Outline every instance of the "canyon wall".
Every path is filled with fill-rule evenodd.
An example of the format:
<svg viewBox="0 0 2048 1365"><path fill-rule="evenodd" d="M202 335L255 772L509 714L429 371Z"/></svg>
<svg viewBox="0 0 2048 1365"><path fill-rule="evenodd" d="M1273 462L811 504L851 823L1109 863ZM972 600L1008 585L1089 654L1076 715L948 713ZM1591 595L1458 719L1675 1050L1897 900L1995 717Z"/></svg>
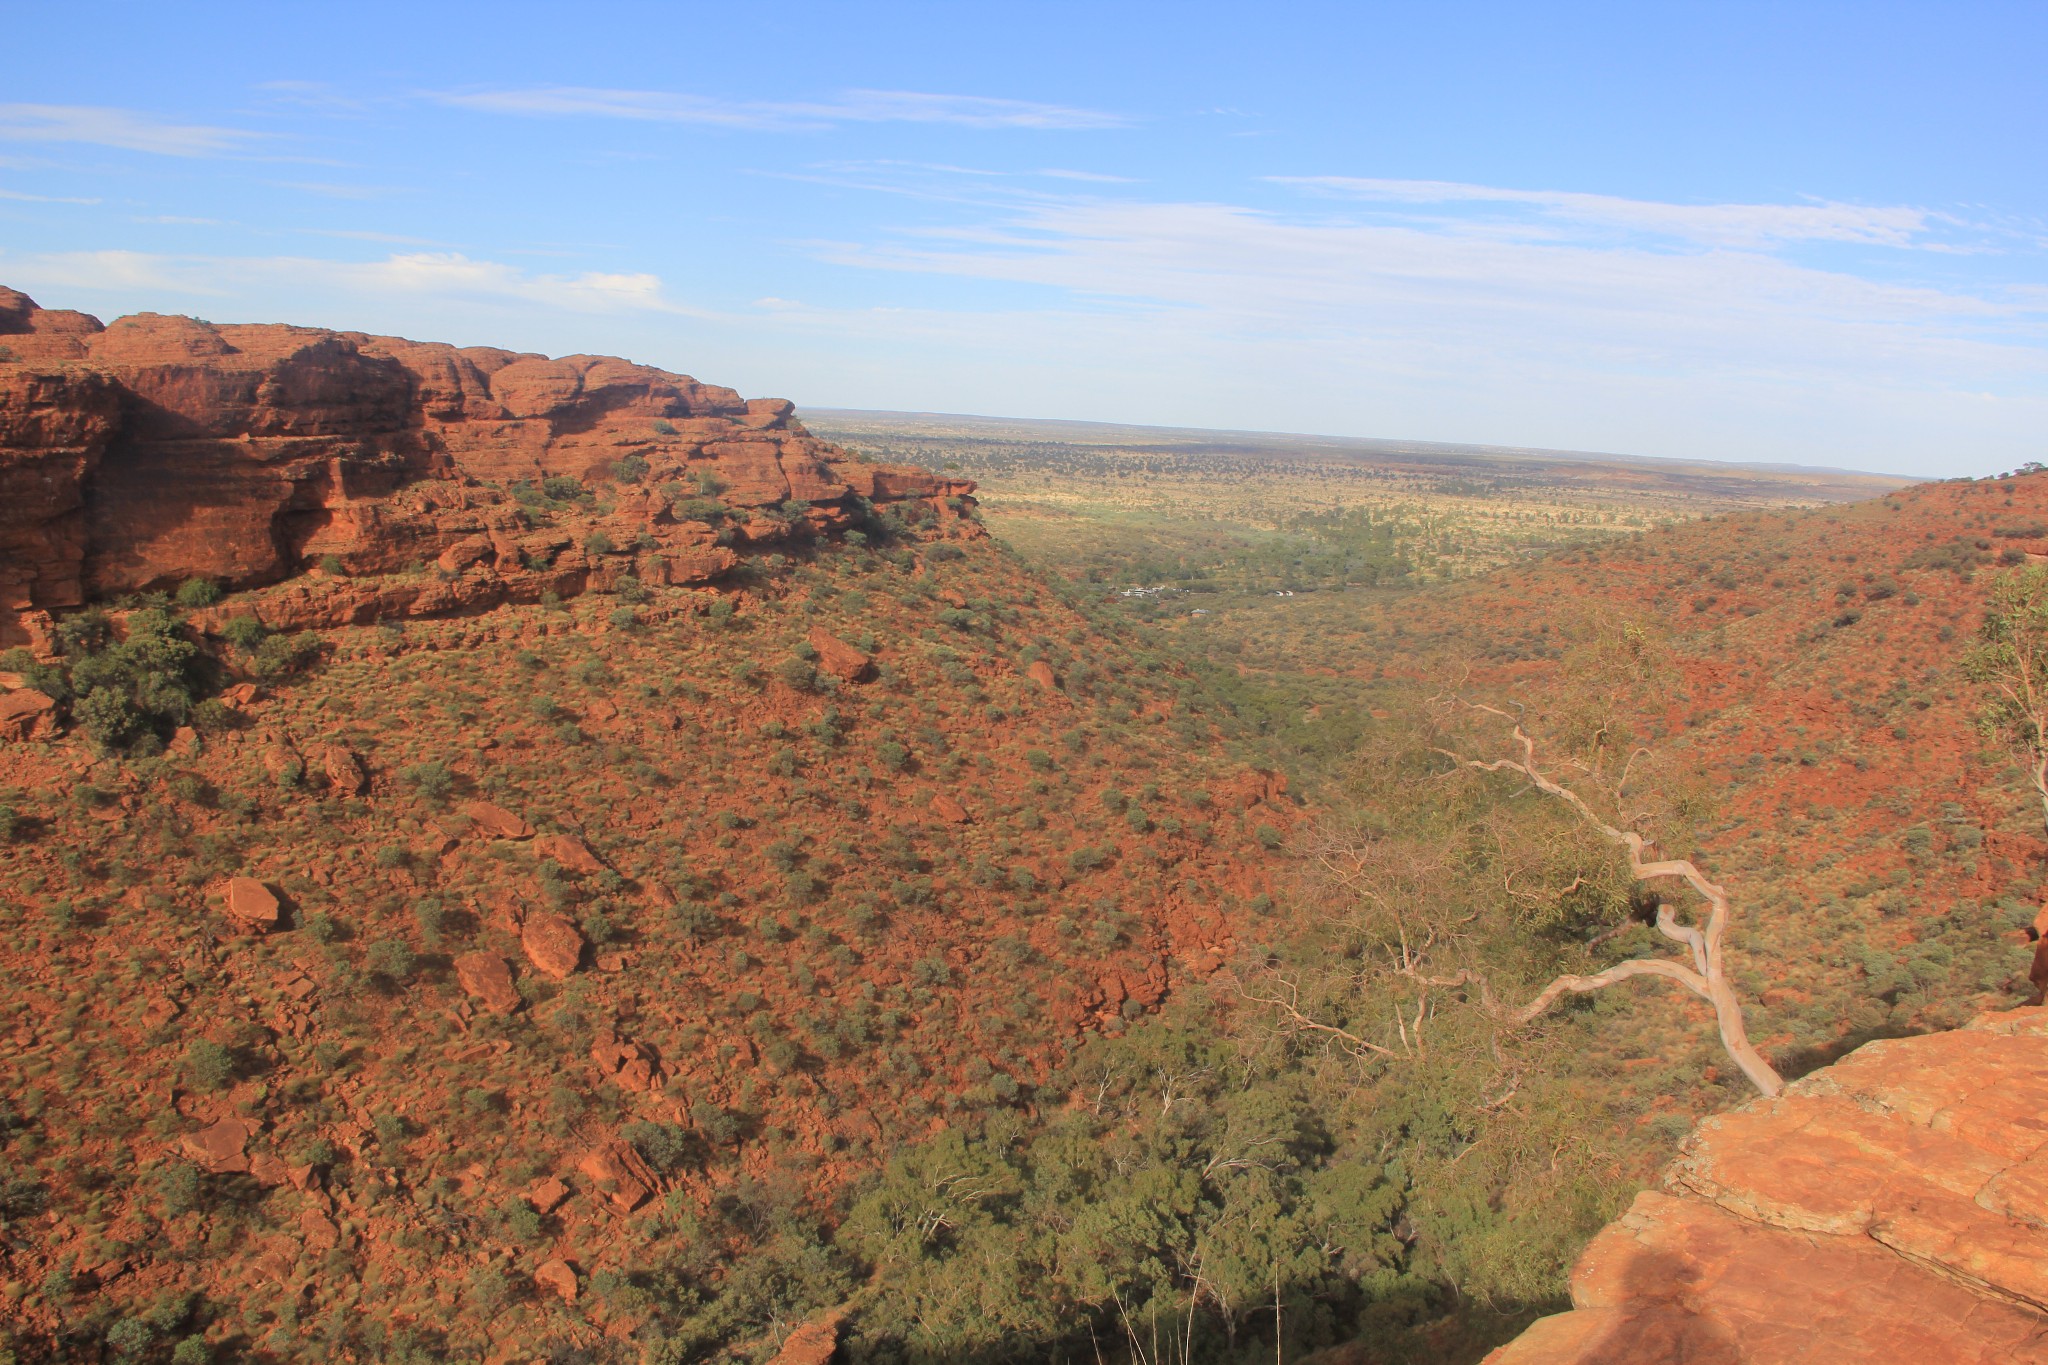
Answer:
<svg viewBox="0 0 2048 1365"><path fill-rule="evenodd" d="M861 462L804 430L785 399L744 399L732 390L607 356L558 358L282 325L215 325L187 317L139 314L105 325L83 313L42 309L24 294L0 287L0 645L45 645L52 613L133 591L171 588L197 577L234 589L274 583L326 566L294 592L261 607L274 625L335 625L394 616L451 614L633 575L657 584L707 582L730 570L750 547L844 532L887 503L942 535L975 535L970 482ZM564 476L606 491L535 516L545 479Z"/></svg>

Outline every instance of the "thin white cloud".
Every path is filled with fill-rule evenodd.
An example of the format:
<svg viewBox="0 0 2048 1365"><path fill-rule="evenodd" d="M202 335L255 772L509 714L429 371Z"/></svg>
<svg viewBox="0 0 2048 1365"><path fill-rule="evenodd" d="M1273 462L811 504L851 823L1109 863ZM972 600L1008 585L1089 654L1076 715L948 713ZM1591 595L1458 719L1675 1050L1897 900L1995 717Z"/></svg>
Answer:
<svg viewBox="0 0 2048 1365"><path fill-rule="evenodd" d="M1445 191L1435 186L1407 188L1353 214L1292 216L1228 204L1119 202L1100 199L990 203L962 226L901 232L890 239L811 244L813 255L841 264L991 282L986 312L965 303L921 326L990 336L980 347L954 340L960 366L1035 373L1033 386L1093 395L1092 366L1125 378L1132 410L1164 418L1226 426L1425 436L1656 454L1928 469L1936 451L1968 451L1970 460L2027 459L2048 416L2048 294L1998 286L1935 286L1817 267L1794 249L1814 241L1870 243L1921 220L1918 210L1802 219L1803 209L1670 221L1627 200L1569 206L1617 224L1660 223L1656 232L1612 234L1480 229L1432 213ZM1038 286L1038 326L1019 322L1014 286Z"/></svg>
<svg viewBox="0 0 2048 1365"><path fill-rule="evenodd" d="M328 114L353 114L363 112L372 106L370 101L343 93L331 84L324 82L299 80L275 80L259 83L255 88L261 97L274 104L291 106Z"/></svg>
<svg viewBox="0 0 2048 1365"><path fill-rule="evenodd" d="M696 311L669 300L659 277L646 273L586 272L571 275L530 273L512 265L449 252L398 253L377 261L355 262L298 257L224 257L156 254L127 251L0 255L0 277L40 287L194 295L204 297L261 297L285 290L317 290L350 296L379 295L413 299L453 299L529 305L580 314L657 313L695 315Z"/></svg>
<svg viewBox="0 0 2048 1365"><path fill-rule="evenodd" d="M356 185L335 182L288 181L269 182L279 188L291 189L328 198L361 201L381 199L400 192L395 187Z"/></svg>
<svg viewBox="0 0 2048 1365"><path fill-rule="evenodd" d="M1069 169L1048 168L1035 171L1036 175L1049 178L1096 183L1125 184L1140 183L1132 177Z"/></svg>
<svg viewBox="0 0 2048 1365"><path fill-rule="evenodd" d="M41 195L4 189L0 189L0 199L23 202L54 204L96 205L104 201L98 198Z"/></svg>
<svg viewBox="0 0 2048 1365"><path fill-rule="evenodd" d="M233 152L260 136L245 130L203 125L173 123L148 113L115 107L8 103L0 104L0 140L23 142L76 142L170 156L197 157Z"/></svg>
<svg viewBox="0 0 2048 1365"><path fill-rule="evenodd" d="M1407 206L1492 204L1518 206L1534 211L1540 218L1668 236L1697 243L1754 247L1794 241L1837 241L1898 247L1927 246L1933 229L1954 225L1956 220L1918 208L1818 202L1799 204L1681 204L1576 192L1522 190L1451 182L1320 176L1268 178L1273 182L1346 199Z"/></svg>
<svg viewBox="0 0 2048 1365"><path fill-rule="evenodd" d="M758 131L797 131L850 123L929 123L988 129L1084 130L1126 126L1128 118L1108 112L1012 99L906 91L852 90L832 99L813 101L733 100L678 92L557 86L536 88L434 93L431 97L447 104L476 111L531 116L578 116L699 125Z"/></svg>

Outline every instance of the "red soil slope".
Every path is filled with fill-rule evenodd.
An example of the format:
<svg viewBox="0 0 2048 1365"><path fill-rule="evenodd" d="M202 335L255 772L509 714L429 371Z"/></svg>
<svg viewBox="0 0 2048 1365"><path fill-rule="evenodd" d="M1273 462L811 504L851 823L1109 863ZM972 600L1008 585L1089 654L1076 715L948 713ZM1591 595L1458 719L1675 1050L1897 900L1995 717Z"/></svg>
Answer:
<svg viewBox="0 0 2048 1365"><path fill-rule="evenodd" d="M406 1328L458 1352L580 1350L635 1331L643 1311L615 1274L701 1244L735 1263L959 1107L1022 1107L1083 1030L1123 1028L1187 975L1213 972L1260 909L1289 806L1276 779L1231 765L1185 705L1186 677L1084 618L979 531L966 485L858 462L805 436L787 410L611 360L545 361L327 333L150 319L93 328L31 312L0 371L0 481L49 496L0 498L0 566L20 633L44 642L50 619L89 594L213 574L245 589L192 619L204 631L247 615L318 641L317 662L284 680L230 686L228 724L180 734L161 756L101 756L75 731L0 742L0 800L16 817L0 849L1 1288L24 1350L82 1350L117 1318L201 1295L178 1329L281 1357L327 1358ZM710 474L729 512L713 527L661 486ZM514 480L574 475L582 490L538 499Z"/></svg>
<svg viewBox="0 0 2048 1365"><path fill-rule="evenodd" d="M1800 512L1730 514L1496 573L1455 590L1398 600L1363 623L1362 644L1386 675L1487 700L1525 702L1539 725L1605 683L1565 663L1572 643L1637 631L1654 662L1651 685L1623 706L1636 743L1652 750L1651 764L1700 773L1712 809L1688 850L1737 895L1737 953L1752 1002L1752 1036L1794 1068L1825 1059L1859 1038L1959 1024L1977 1010L2023 991L2028 954L2016 931L2033 917L2048 848L2036 806L2003 752L1987 752L1975 726L1981 700L1956 667L1979 624L1989 577L2048 556L2048 474L1922 485L1870 502Z"/></svg>

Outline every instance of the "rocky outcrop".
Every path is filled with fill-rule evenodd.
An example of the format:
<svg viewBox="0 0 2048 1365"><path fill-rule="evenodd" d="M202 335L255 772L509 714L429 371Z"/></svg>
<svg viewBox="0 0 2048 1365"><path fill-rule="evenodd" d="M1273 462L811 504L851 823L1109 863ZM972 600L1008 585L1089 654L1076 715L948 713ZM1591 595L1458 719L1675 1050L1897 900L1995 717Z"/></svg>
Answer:
<svg viewBox="0 0 2048 1365"><path fill-rule="evenodd" d="M555 980L565 980L578 969L586 943L577 927L563 916L549 912L539 912L526 917L521 928L521 944L529 960L538 971Z"/></svg>
<svg viewBox="0 0 2048 1365"><path fill-rule="evenodd" d="M138 314L104 326L85 314L43 309L19 292L0 288L0 645L43 642L50 615L101 597L204 578L235 588L274 584L324 564L339 572L309 577L257 610L273 626L345 625L392 617L448 615L610 585L627 576L667 586L714 580L751 549L853 529L869 504L897 504L938 533L973 535L971 483L904 468L866 465L806 432L785 399L742 399L735 391L607 356L548 357L282 325L216 325L185 317ZM549 497L547 481L563 477L601 497Z"/></svg>
<svg viewBox="0 0 2048 1365"><path fill-rule="evenodd" d="M470 996L482 1001L487 1008L499 1014L510 1014L517 1010L522 1002L508 963L498 955L482 952L470 952L455 957L453 964L459 985Z"/></svg>
<svg viewBox="0 0 2048 1365"><path fill-rule="evenodd" d="M1764 1099L1700 1124L1665 1174L1662 1190L1646 1192L1587 1247L1572 1275L1573 1311L1546 1318L1488 1358L1492 1365L1564 1365L1816 1361L2048 1362L2048 1010L2035 1008L1984 1017L1952 1033L1876 1042Z"/></svg>
<svg viewBox="0 0 2048 1365"><path fill-rule="evenodd" d="M261 882L244 876L229 878L221 889L223 909L227 917L243 928L263 933L278 926L280 904L275 894Z"/></svg>

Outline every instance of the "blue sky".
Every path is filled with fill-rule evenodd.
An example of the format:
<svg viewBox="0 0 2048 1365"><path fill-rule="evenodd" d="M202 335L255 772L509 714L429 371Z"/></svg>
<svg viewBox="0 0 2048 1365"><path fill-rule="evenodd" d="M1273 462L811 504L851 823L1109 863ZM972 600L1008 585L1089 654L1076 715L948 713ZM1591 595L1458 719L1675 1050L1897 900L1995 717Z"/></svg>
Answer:
<svg viewBox="0 0 2048 1365"><path fill-rule="evenodd" d="M582 4L118 5L0 2L0 278L52 306L301 322L546 351L618 353L800 403L1421 438L1949 474L1995 472L2048 454L2048 5L2002 5Z"/></svg>

